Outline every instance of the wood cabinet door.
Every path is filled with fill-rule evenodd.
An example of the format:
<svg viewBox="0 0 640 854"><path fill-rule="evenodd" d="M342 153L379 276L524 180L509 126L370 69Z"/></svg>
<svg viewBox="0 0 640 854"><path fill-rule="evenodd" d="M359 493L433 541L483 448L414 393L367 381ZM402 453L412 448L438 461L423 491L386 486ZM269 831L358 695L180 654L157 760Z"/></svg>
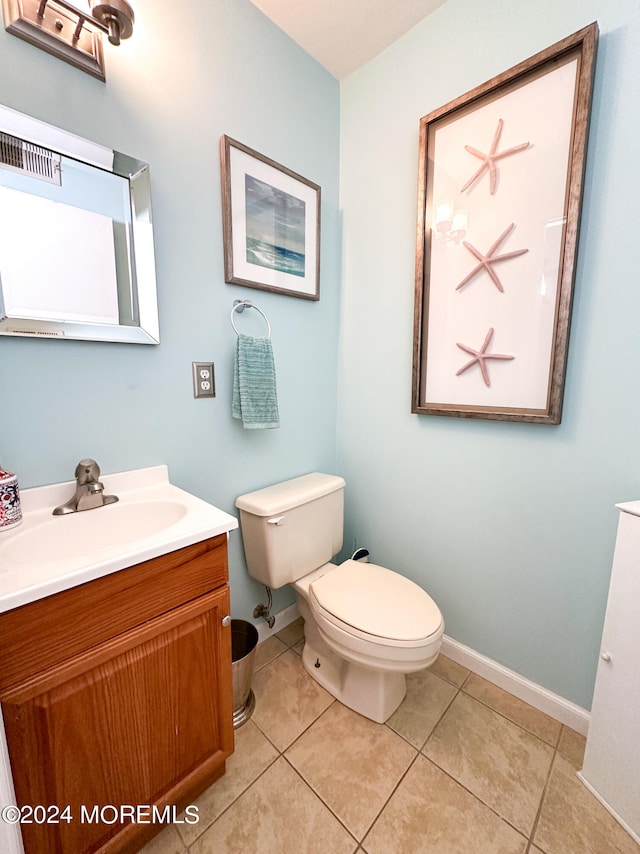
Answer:
<svg viewBox="0 0 640 854"><path fill-rule="evenodd" d="M176 806L175 814L224 771L224 763L233 748L230 626L222 626L222 618L229 613L229 594L227 586L190 602L46 671L2 693L2 705L18 804L69 807L67 818L56 824L23 824L23 836L27 853L106 851L134 850L161 829L149 807ZM126 817L130 807L142 807L140 824ZM124 821L112 819L124 812Z"/></svg>

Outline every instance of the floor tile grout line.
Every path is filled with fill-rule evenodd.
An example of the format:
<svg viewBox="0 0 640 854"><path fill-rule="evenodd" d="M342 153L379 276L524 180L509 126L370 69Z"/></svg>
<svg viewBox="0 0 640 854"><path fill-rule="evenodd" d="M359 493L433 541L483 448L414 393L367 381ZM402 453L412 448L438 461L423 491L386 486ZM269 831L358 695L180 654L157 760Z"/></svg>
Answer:
<svg viewBox="0 0 640 854"><path fill-rule="evenodd" d="M505 823L521 836L527 843L527 850L533 844L533 836L535 832L553 766L558 748L552 748L554 752L547 775L531 830L528 835L516 826L449 772L443 768L432 758L426 755L423 751L449 709L460 693L464 694L518 727L548 747L553 747L507 716L464 691L465 680L461 685L457 686L453 683L449 682L456 691L432 728L421 747L417 747L397 732L386 722L382 725L399 737L409 746L417 752L407 768L360 840L345 826L349 833L359 844L363 843L384 810L411 768L420 755L431 762L476 800L492 812L497 818ZM293 767L285 753L338 701L335 700L322 712L281 752L277 745L273 745L280 755ZM344 824L304 777L294 768L298 774L342 825Z"/></svg>
<svg viewBox="0 0 640 854"><path fill-rule="evenodd" d="M331 703L316 716L281 752L282 757L308 732L310 728L314 726L338 701L334 698ZM276 749L280 749L276 747Z"/></svg>
<svg viewBox="0 0 640 854"><path fill-rule="evenodd" d="M488 679L478 674L471 670L469 670L463 681L459 686L442 676L436 673L433 674L456 687L466 695L476 700L486 707L494 711L534 736L544 743L557 750L561 739L563 729L571 729L556 718L540 710ZM478 678L486 682L536 712L559 725L558 733L553 742L547 741L529 728L515 720L506 713L501 711L473 694L464 688L474 675Z"/></svg>
<svg viewBox="0 0 640 854"><path fill-rule="evenodd" d="M542 813L546 796L548 791L552 775L558 756L562 757L557 747L550 764L538 807L531 831L529 837L529 847L538 843L534 843L534 839ZM541 846L537 846L541 851L543 850Z"/></svg>
<svg viewBox="0 0 640 854"><path fill-rule="evenodd" d="M445 676L432 670L430 665L427 669L435 676L440 679L444 682L456 688L458 691L462 689L463 686L466 682L470 676L472 671L468 671L462 682L458 683L453 681Z"/></svg>
<svg viewBox="0 0 640 854"><path fill-rule="evenodd" d="M253 674L254 676L269 666L286 652L288 648L283 649L278 654L268 661L258 667L254 669Z"/></svg>
<svg viewBox="0 0 640 854"><path fill-rule="evenodd" d="M279 651L268 661L264 663L254 670L254 674L260 672L271 664L285 653L289 649L293 651L293 647L300 641L296 641L296 643L289 646L280 638L276 634L272 637L278 638L284 645L284 649ZM263 644L258 644L259 646ZM265 643L266 641L261 642Z"/></svg>
<svg viewBox="0 0 640 854"><path fill-rule="evenodd" d="M459 687L438 718L428 734L425 738L420 747L417 747L418 753L421 753L453 703L460 692L460 688ZM407 739L404 739L406 743L415 748L415 745L411 744ZM394 732L397 732L386 723L385 725ZM400 733L395 733L402 738L405 738Z"/></svg>
<svg viewBox="0 0 640 854"><path fill-rule="evenodd" d="M421 756L432 764L456 784L466 791L475 800L491 812L502 822L507 825L512 829L528 843L529 839L528 835L497 811L496 808L484 801L481 797L439 764L435 759L423 753L420 753Z"/></svg>
<svg viewBox="0 0 640 854"><path fill-rule="evenodd" d="M254 725L256 726L260 733L274 749L275 749L279 756L283 753L280 749L260 726L257 721L253 721Z"/></svg>
<svg viewBox="0 0 640 854"><path fill-rule="evenodd" d="M325 807L336 821L341 825L354 841L359 848L360 842L354 833L346 825L333 810L320 794L316 790L309 781L305 779L301 772L293 765L286 755L282 754L282 758L287 762L289 766L296 774L304 784L311 792Z"/></svg>
<svg viewBox="0 0 640 854"><path fill-rule="evenodd" d="M554 749L559 741L563 725L560 721L543 712L540 712L548 718L558 724L560 728L555 740L555 743L551 743L542 738L530 729L512 718L506 713L498 709L466 690L465 686L472 676L475 675L517 700L520 699L501 688L497 685L481 677L469 670L463 681L459 685L444 677L436 673L432 674L446 683L455 687L457 691L451 702L462 692L467 696L509 721L536 738L543 743ZM539 710L522 700L519 700L526 706L538 712Z"/></svg>
<svg viewBox="0 0 640 854"><path fill-rule="evenodd" d="M250 718L264 736L279 754L282 755L297 742L300 737L323 716L333 704L339 701L332 697L329 705L325 708L288 744L281 750L279 747L260 726L260 725L254 717ZM260 669L261 671L283 655L287 650L283 650L282 653L266 665ZM331 696L325 689L321 689L329 696ZM293 654L299 657L296 653ZM305 670L305 675L308 675Z"/></svg>
<svg viewBox="0 0 640 854"><path fill-rule="evenodd" d="M575 732L575 730L572 730L571 727L561 723L560 726L560 731L558 734L558 739L556 743L556 750L560 750L560 743L562 740L562 734L565 730L569 730L569 732ZM560 751L560 755L562 755L562 751ZM582 735L579 732L578 735Z"/></svg>
<svg viewBox="0 0 640 854"><path fill-rule="evenodd" d="M456 692L440 716L428 735L419 751L421 754L425 748L429 741L447 713L459 695L462 691L462 686L459 686Z"/></svg>
<svg viewBox="0 0 640 854"><path fill-rule="evenodd" d="M378 812L368 826L361 840L353 833L335 813L331 807L313 787L300 771L293 765L286 754L308 731L313 726L339 701L334 698L333 702L325 709L302 731L296 737L280 754L289 764L332 814L356 841L359 847L371 830L400 784L421 753L421 747L417 747L406 739L402 734L397 732L386 722L380 725L399 738L416 753ZM431 731L436 727L459 692L459 688L434 725ZM431 733L425 739L422 746L426 743ZM274 747L279 750L275 744Z"/></svg>
<svg viewBox="0 0 640 854"><path fill-rule="evenodd" d="M471 790L460 780L443 767L433 758L424 753L425 748L449 709L458 696L463 692L466 696L470 696L463 691L464 681L459 687L456 693L432 730L419 752L419 754L429 761L476 800L492 812L498 818L510 827L529 843L530 836L517 827L510 821L498 812L494 807L487 803L476 793ZM490 711L496 711L489 707ZM545 790L543 786L543 795Z"/></svg>
<svg viewBox="0 0 640 854"><path fill-rule="evenodd" d="M261 772L249 783L241 791L215 818L192 842L187 845L180 835L181 841L188 851L191 847L221 819L223 815L229 811L265 774L283 755L279 754L273 758Z"/></svg>
<svg viewBox="0 0 640 854"><path fill-rule="evenodd" d="M297 742L299 738L325 714L337 700L334 698L330 704L288 745L282 750L278 747L261 727L255 719L251 719L253 724L270 745L273 747L277 754L259 774L246 786L242 790L191 843L192 845L221 818L266 772L270 768L281 758L285 759L290 767L293 767L285 755L285 752ZM259 670L263 670L284 654L289 649L293 648L289 646L282 650L272 659L263 665ZM181 843L186 846L184 840L180 837ZM308 783L304 781L307 786L311 788ZM354 838L353 834L349 834ZM188 850L189 846L185 848Z"/></svg>
<svg viewBox="0 0 640 854"><path fill-rule="evenodd" d="M421 748L413 744L400 733L395 730L386 722L380 725L399 738L409 747L415 751L415 755L392 790L380 809L376 814L367 828L361 840L345 825L328 804L304 776L291 762L286 754L304 735L314 725L321 719L338 700L334 699L332 703L317 716L285 749L281 754L306 784L317 796L332 814L345 828L356 841L358 845L362 844L369 833L411 768L421 754ZM458 689L432 728L431 733L434 730L459 692ZM429 733L422 745L424 747L431 734Z"/></svg>
<svg viewBox="0 0 640 854"><path fill-rule="evenodd" d="M397 733L386 721L383 725L396 735L403 739L406 744L417 752L399 779L397 783L374 818L360 841L360 845L362 845L388 805L396 792L419 757L423 756L422 750L460 691L462 687L458 687L455 693L425 739L421 747L417 747L410 742L399 733Z"/></svg>
<svg viewBox="0 0 640 854"><path fill-rule="evenodd" d="M274 746L303 781L354 839L359 847L366 837L411 767L415 762L420 754L420 748L412 744L399 733L392 729L387 722L380 725L399 738L416 753L400 778L380 809L366 829L361 840L353 833L335 813L330 806L305 778L301 772L293 765L286 754L305 734L312 727L339 701L334 698L332 702L281 752L275 744ZM446 708L434 726L435 727L445 713ZM457 696L458 690L456 693L450 702Z"/></svg>
<svg viewBox="0 0 640 854"><path fill-rule="evenodd" d="M556 744L549 742L542 738L530 729L512 718L506 713L498 709L470 693L466 692L462 686L460 690L465 696L477 702L486 708L494 712L506 720L518 727L522 730L535 738L542 743L554 750L559 739L559 736L556 737ZM560 725L560 732L563 724L554 718L550 718Z"/></svg>
<svg viewBox="0 0 640 854"><path fill-rule="evenodd" d="M411 769L418 759L421 754L418 748L415 755L401 776L382 806L373 819L367 828L361 840L359 840L359 844L362 846L365 840L374 827L377 822L395 794L397 790L404 780Z"/></svg>

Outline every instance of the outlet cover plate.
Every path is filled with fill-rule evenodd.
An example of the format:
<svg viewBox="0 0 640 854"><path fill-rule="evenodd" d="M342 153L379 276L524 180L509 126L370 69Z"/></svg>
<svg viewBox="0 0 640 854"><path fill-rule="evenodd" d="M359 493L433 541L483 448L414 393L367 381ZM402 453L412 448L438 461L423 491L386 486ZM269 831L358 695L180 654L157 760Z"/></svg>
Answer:
<svg viewBox="0 0 640 854"><path fill-rule="evenodd" d="M211 398L215 397L214 363L210 362L192 362L193 386L194 398Z"/></svg>

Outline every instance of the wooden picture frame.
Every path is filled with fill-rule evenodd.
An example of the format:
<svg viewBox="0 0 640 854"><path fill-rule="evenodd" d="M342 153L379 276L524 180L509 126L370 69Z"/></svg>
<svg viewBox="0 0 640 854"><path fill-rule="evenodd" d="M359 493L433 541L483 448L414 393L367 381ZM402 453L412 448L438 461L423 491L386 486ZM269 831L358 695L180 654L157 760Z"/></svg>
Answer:
<svg viewBox="0 0 640 854"><path fill-rule="evenodd" d="M311 300L319 300L321 187L226 135L220 139L225 282Z"/></svg>
<svg viewBox="0 0 640 854"><path fill-rule="evenodd" d="M414 335L412 412L422 414L559 424L561 417L598 26L595 22L421 119L420 136Z"/></svg>

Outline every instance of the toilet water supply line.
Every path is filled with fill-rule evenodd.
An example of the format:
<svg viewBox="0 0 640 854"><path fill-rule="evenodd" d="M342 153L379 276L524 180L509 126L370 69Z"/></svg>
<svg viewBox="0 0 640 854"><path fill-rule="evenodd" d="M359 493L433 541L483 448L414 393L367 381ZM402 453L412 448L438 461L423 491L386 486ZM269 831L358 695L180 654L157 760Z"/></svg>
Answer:
<svg viewBox="0 0 640 854"><path fill-rule="evenodd" d="M267 623L270 629L274 628L275 620L275 616L271 615L270 612L273 604L271 587L265 585L268 599L267 605L260 603L254 607L253 614L254 618L262 617ZM369 551L364 548L358 548L353 554L351 559L357 561L369 562Z"/></svg>
<svg viewBox="0 0 640 854"><path fill-rule="evenodd" d="M271 588L268 586L264 586L267 592L268 602L266 606L262 603L257 604L253 611L253 617L256 618L263 617L267 623L270 629L272 629L275 623L275 616L271 615L270 612L273 604Z"/></svg>

